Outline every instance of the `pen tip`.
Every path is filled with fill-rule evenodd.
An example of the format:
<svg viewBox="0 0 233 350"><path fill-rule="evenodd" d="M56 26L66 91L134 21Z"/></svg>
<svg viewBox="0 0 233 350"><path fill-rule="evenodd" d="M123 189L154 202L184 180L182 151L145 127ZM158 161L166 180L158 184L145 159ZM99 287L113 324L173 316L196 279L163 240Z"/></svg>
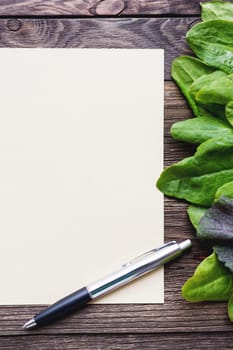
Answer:
<svg viewBox="0 0 233 350"><path fill-rule="evenodd" d="M24 329L29 329L35 327L37 325L34 318L32 318L32 319L25 323L22 327Z"/></svg>

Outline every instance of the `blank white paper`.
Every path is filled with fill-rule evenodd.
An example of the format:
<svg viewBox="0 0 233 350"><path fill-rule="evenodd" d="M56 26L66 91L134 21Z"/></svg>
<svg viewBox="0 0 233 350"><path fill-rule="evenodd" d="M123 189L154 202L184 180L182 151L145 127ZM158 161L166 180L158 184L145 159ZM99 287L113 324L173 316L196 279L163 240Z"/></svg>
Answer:
<svg viewBox="0 0 233 350"><path fill-rule="evenodd" d="M154 185L163 167L163 50L145 49L0 49L0 271L1 284L0 293L0 304L49 304L80 288L116 270L129 260L163 243L163 198ZM163 303L163 270L159 269L102 299L100 303Z"/></svg>

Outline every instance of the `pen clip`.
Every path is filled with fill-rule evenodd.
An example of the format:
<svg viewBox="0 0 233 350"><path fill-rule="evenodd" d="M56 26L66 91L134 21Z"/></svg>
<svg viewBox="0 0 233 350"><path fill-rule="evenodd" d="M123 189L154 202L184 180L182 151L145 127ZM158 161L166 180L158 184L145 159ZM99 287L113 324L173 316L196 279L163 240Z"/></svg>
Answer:
<svg viewBox="0 0 233 350"><path fill-rule="evenodd" d="M158 251L159 251L165 248L166 247L171 246L178 243L175 241L171 241L169 242L164 244L158 248L153 249L142 254L132 259L128 262L122 265L122 267L126 267L134 264L143 260L151 255L152 255Z"/></svg>

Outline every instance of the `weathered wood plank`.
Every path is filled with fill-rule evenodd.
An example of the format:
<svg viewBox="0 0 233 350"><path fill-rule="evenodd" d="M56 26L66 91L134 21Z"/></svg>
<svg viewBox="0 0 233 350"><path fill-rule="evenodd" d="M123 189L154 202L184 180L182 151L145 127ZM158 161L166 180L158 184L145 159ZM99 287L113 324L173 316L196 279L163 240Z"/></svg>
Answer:
<svg viewBox="0 0 233 350"><path fill-rule="evenodd" d="M80 16L91 16L106 15L111 16L128 15L132 15L136 16L145 15L196 15L200 13L199 1L191 0L185 3L183 0L139 0L87 0L70 0L66 1L58 0L49 1L45 0L9 0L9 1L0 1L0 16L49 16L65 15Z"/></svg>
<svg viewBox="0 0 233 350"><path fill-rule="evenodd" d="M226 303L209 303L189 304L176 298L175 291L173 290L168 293L173 293L174 298L168 301L163 305L90 305L81 311L58 322L44 328L30 331L31 335L72 334L124 334L128 333L147 334L163 334L188 332L199 333L211 332L211 333L227 331L232 333L232 324L228 321L226 313ZM43 308L38 306L30 307L17 307L1 308L0 313L0 320L1 336L14 335L27 335L28 333L21 329L22 322L28 319L35 312L39 311ZM174 279L180 277L174 272ZM182 271L181 275L187 271Z"/></svg>
<svg viewBox="0 0 233 350"><path fill-rule="evenodd" d="M83 310L46 328L33 331L33 334L84 334L137 333L160 333L199 332L232 332L232 325L227 318L226 303L201 303L191 304L182 300L180 289L187 277L191 276L195 267L208 252L204 250L194 236L194 232L188 220L186 210L187 205L181 201L165 198L165 235L166 241L173 239L180 240L187 238L192 238L193 244L191 251L185 254L176 261L165 267L165 305L90 305ZM170 138L168 130L172 122L183 119L192 114L174 83L166 81L165 88L165 162L169 164L186 155L190 155L191 151ZM8 307L0 307L0 335L22 335L26 333L19 327L33 315L42 309L42 306L10 306Z"/></svg>
<svg viewBox="0 0 233 350"><path fill-rule="evenodd" d="M0 47L64 47L69 48L73 47L110 48L165 48L165 78L170 80L170 69L172 60L179 55L184 54L189 54L190 52L185 42L185 34L190 26L198 20L197 18L156 18L148 19L144 18L138 19L129 18L113 19L45 19L0 19Z"/></svg>
<svg viewBox="0 0 233 350"><path fill-rule="evenodd" d="M197 350L207 349L216 350L223 349L225 350L232 349L233 334L227 333L218 334L212 333L192 333L188 334L182 333L178 335L170 334L161 335L157 334L140 335L136 334L118 335L97 335L93 336L83 335L76 335L62 336L58 335L54 336L39 336L5 337L0 340L0 350L10 350L14 349L21 350L33 350L38 349L43 350L47 349L52 350L77 350L75 349L84 350L118 350L156 350L154 349L163 350Z"/></svg>

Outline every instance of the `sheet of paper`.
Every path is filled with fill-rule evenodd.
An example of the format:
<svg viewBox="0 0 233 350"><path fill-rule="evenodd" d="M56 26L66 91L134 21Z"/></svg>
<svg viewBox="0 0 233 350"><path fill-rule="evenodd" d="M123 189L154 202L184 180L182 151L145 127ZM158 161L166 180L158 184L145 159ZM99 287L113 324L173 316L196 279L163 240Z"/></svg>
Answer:
<svg viewBox="0 0 233 350"><path fill-rule="evenodd" d="M0 304L48 304L113 271L132 258L163 243L163 198L154 185L162 169L163 161L163 50L148 49L0 49L0 221ZM163 270L160 269L101 299L100 303L163 303Z"/></svg>

